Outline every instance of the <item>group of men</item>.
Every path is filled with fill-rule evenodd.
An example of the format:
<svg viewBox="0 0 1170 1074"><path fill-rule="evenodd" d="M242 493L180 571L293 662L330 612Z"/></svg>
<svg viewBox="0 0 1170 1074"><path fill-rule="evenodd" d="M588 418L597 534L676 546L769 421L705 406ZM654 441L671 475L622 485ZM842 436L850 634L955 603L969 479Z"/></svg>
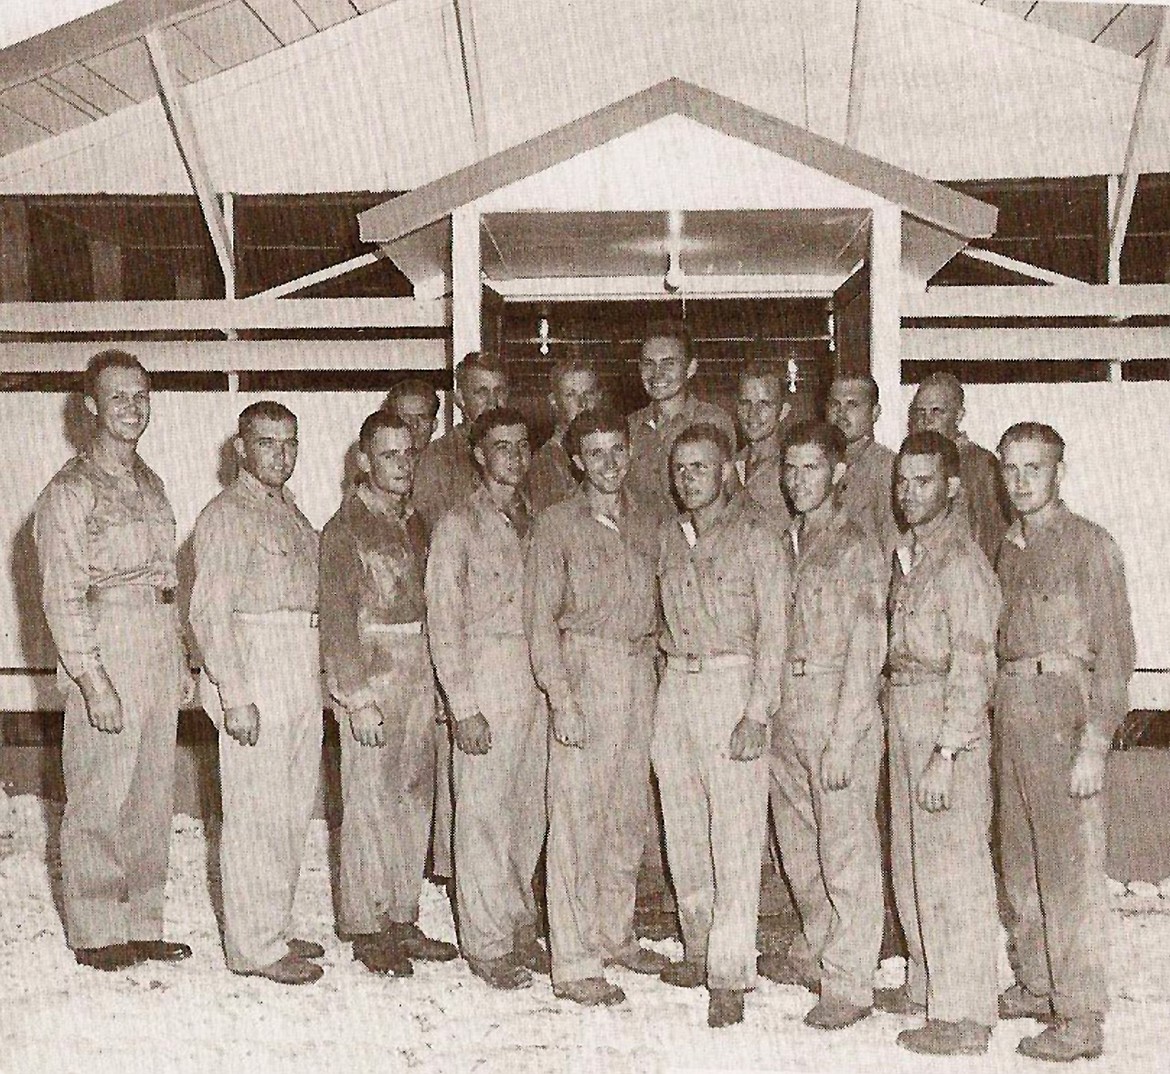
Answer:
<svg viewBox="0 0 1170 1074"><path fill-rule="evenodd" d="M879 391L867 374L835 377L823 421L790 422L784 375L763 364L740 371L735 421L690 391L698 367L682 323L649 325L638 364L649 404L626 419L606 404L595 369L571 360L552 370L553 437L533 455L525 416L509 407L506 374L486 355L469 355L458 368L454 393L466 421L432 443L438 400L424 383L406 382L360 427L357 481L319 538L285 488L297 460L297 418L279 403L254 403L241 413L234 443L240 473L197 519L190 629L202 661L202 704L220 730L224 941L229 969L292 984L320 978L321 945L292 935L292 904L316 788L325 704L340 722L342 811L338 932L372 973L406 976L414 960L462 958L488 986L515 990L548 973L556 996L593 1006L625 1001L607 966L708 990L708 1025L737 1024L758 973L820 994L805 1023L843 1030L878 1008L926 1016L897 1043L930 1054L982 1054L998 1017L1033 1017L1049 1025L1019 1049L1045 1060L1100 1055L1105 1007L1102 779L1111 733L1124 714L1134 647L1121 560L1109 535L1062 505L1063 441L1049 426L1023 422L1005 432L995 457L962 437L963 389L951 376L929 377L914 396L909 435L896 455L874 441ZM188 672L174 600L174 520L160 482L136 453L149 417L149 377L133 356L114 350L92 360L84 389L96 436L46 487L35 512L46 615L58 647L67 702L63 759L68 797L61 837L66 935L79 962L107 970L191 953L161 936L176 711ZM685 956L675 963L637 941L634 893L651 823L650 770L657 781ZM786 957L756 956L756 928L769 809L802 927ZM882 825L888 825L894 894L910 957L905 987L874 994L883 925ZM429 852L433 874L452 877L459 950L418 930L420 889ZM994 784L1016 985L997 998L998 910L990 840ZM543 849L548 947L543 946L533 880Z"/></svg>

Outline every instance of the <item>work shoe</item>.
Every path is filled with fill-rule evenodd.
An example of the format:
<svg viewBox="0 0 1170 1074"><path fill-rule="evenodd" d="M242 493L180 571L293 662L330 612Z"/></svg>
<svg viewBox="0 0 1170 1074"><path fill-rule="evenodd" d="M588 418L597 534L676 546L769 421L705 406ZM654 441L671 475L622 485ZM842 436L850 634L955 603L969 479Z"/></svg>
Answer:
<svg viewBox="0 0 1170 1074"><path fill-rule="evenodd" d="M822 995L819 1001L806 1015L803 1021L805 1025L815 1028L827 1030L839 1030L857 1023L872 1013L872 1007L854 1004L842 998L831 995Z"/></svg>
<svg viewBox="0 0 1170 1074"><path fill-rule="evenodd" d="M604 966L620 966L638 974L659 975L671 962L667 956L639 945L634 945L604 959Z"/></svg>
<svg viewBox="0 0 1170 1074"><path fill-rule="evenodd" d="M391 923L384 932L391 942L397 945L409 958L420 961L449 962L459 957L456 945L426 936L415 923Z"/></svg>
<svg viewBox="0 0 1170 1074"><path fill-rule="evenodd" d="M987 1052L991 1034L990 1028L968 1020L953 1022L929 1019L922 1027L901 1031L896 1038L896 1043L906 1049L917 1053L931 1055L979 1055Z"/></svg>
<svg viewBox="0 0 1170 1074"><path fill-rule="evenodd" d="M290 953L270 965L251 970L241 971L232 971L244 976L263 977L276 983L290 985L298 985L312 983L320 979L324 972L321 967L312 962L298 957Z"/></svg>
<svg viewBox="0 0 1170 1074"><path fill-rule="evenodd" d="M545 976L551 976L551 959L547 950L537 940L533 939L524 944L515 948L511 954L511 959L515 965L525 968L533 973Z"/></svg>
<svg viewBox="0 0 1170 1074"><path fill-rule="evenodd" d="M744 991L740 989L724 989L710 988L707 1022L710 1028L721 1028L741 1023L744 1017Z"/></svg>
<svg viewBox="0 0 1170 1074"><path fill-rule="evenodd" d="M705 964L684 960L669 963L659 974L660 980L667 984L683 988L696 988L705 984L706 978Z"/></svg>
<svg viewBox="0 0 1170 1074"><path fill-rule="evenodd" d="M108 972L114 972L138 965L147 960L130 944L116 944L92 948L78 948L73 951L76 962L81 965Z"/></svg>
<svg viewBox="0 0 1170 1074"><path fill-rule="evenodd" d="M591 977L553 985L553 993L557 998L566 999L585 1006L611 1006L625 1002L627 997L621 988L602 977Z"/></svg>
<svg viewBox="0 0 1170 1074"><path fill-rule="evenodd" d="M1044 1022L1051 1022L1053 1014L1050 997L1033 994L1017 982L1000 995L998 999L998 1011L1000 1019L1009 1020L1029 1018Z"/></svg>
<svg viewBox="0 0 1170 1074"><path fill-rule="evenodd" d="M885 1013L899 1015L921 1015L926 1009L924 1005L919 1004L911 999L908 988L904 985L896 988L882 989L875 989L874 998L874 1008Z"/></svg>
<svg viewBox="0 0 1170 1074"><path fill-rule="evenodd" d="M1071 1062L1080 1058L1097 1058L1103 1054L1103 1032L1101 1022L1094 1018L1068 1019L1058 1019L1036 1036L1022 1038L1017 1047L1019 1053L1032 1058L1054 1062Z"/></svg>
<svg viewBox="0 0 1170 1074"><path fill-rule="evenodd" d="M406 954L398 947L390 942L380 933L358 935L353 938L353 959L363 964L370 973L398 977L413 976L413 966Z"/></svg>
<svg viewBox="0 0 1170 1074"><path fill-rule="evenodd" d="M131 941L126 945L134 950L142 961L177 962L189 958L193 952L187 944L159 939L144 941Z"/></svg>
<svg viewBox="0 0 1170 1074"><path fill-rule="evenodd" d="M764 953L757 956L757 974L776 983L801 987L813 993L818 993L820 986L819 979L807 968L790 960L787 955L776 953Z"/></svg>
<svg viewBox="0 0 1170 1074"><path fill-rule="evenodd" d="M514 990L531 986L531 974L527 968L516 963L510 955L495 959L483 960L468 958L467 963L472 973L493 988L500 990Z"/></svg>
<svg viewBox="0 0 1170 1074"><path fill-rule="evenodd" d="M288 952L301 959L319 959L324 957L325 951L324 947L317 942L296 938L292 938L287 941Z"/></svg>

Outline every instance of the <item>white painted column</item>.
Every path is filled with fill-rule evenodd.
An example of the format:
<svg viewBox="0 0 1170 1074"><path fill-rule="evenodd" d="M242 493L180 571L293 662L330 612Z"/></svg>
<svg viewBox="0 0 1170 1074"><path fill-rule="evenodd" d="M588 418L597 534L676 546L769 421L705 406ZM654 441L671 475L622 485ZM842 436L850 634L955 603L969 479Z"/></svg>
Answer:
<svg viewBox="0 0 1170 1074"><path fill-rule="evenodd" d="M905 418L901 395L900 340L900 304L902 284L901 261L902 225L900 206L890 204L876 207L872 212L869 257L870 279L870 353L871 373L879 388L882 412L875 429L876 440L894 448L898 446L905 430Z"/></svg>
<svg viewBox="0 0 1170 1074"><path fill-rule="evenodd" d="M480 350L482 338L481 236L479 210L474 204L456 208L452 214L451 240L452 244L452 368L454 373L466 353ZM455 413L448 407L448 419L456 423L461 422L461 414Z"/></svg>

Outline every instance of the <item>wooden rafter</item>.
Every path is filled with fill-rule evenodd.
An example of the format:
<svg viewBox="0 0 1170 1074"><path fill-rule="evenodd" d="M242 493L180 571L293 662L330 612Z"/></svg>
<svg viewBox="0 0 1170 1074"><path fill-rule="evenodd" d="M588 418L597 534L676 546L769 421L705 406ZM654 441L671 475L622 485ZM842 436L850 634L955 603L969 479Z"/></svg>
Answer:
<svg viewBox="0 0 1170 1074"><path fill-rule="evenodd" d="M460 49L465 88L468 100L470 118L478 157L487 154L487 134L477 46L471 0L452 0Z"/></svg>
<svg viewBox="0 0 1170 1074"><path fill-rule="evenodd" d="M1088 285L1085 281L1028 263L993 251L971 246L969 246L960 251L961 255L1052 285Z"/></svg>
<svg viewBox="0 0 1170 1074"><path fill-rule="evenodd" d="M384 256L380 251L368 252L275 286L249 297L248 301L254 301L258 299L274 299L305 290L319 283L325 282L373 264Z"/></svg>
<svg viewBox="0 0 1170 1074"><path fill-rule="evenodd" d="M906 319L979 319L983 318L1028 319L1101 317L1121 319L1140 316L1165 316L1170 307L1170 284L1151 284L1111 286L1087 284L1075 287L997 286L945 286L932 288L922 293L905 293L902 300L902 316Z"/></svg>
<svg viewBox="0 0 1170 1074"><path fill-rule="evenodd" d="M860 134L861 116L864 105L866 79L872 51L871 42L874 33L875 7L873 0L856 0L855 19L847 107L845 144L853 149L857 147Z"/></svg>

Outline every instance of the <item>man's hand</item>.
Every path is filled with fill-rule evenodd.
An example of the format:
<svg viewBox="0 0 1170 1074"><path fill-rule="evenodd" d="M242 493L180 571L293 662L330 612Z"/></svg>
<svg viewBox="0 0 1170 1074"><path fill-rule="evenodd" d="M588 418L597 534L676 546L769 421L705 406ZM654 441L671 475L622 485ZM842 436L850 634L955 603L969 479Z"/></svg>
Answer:
<svg viewBox="0 0 1170 1074"><path fill-rule="evenodd" d="M943 811L950 808L954 761L948 761L937 753L932 753L929 761L918 782L916 798L918 806L931 813Z"/></svg>
<svg viewBox="0 0 1170 1074"><path fill-rule="evenodd" d="M89 722L98 731L110 734L119 734L123 729L124 723L121 701L117 692L104 669L100 669L95 672L88 672L80 678L79 685L86 705Z"/></svg>
<svg viewBox="0 0 1170 1074"><path fill-rule="evenodd" d="M822 754L820 776L823 787L827 790L841 790L847 788L851 782L853 762L851 751L847 746L834 741L826 746Z"/></svg>
<svg viewBox="0 0 1170 1074"><path fill-rule="evenodd" d="M763 754L767 738L767 724L742 717L733 730L730 741L730 759L737 761L754 761L760 758Z"/></svg>
<svg viewBox="0 0 1170 1074"><path fill-rule="evenodd" d="M1075 755L1070 776L1069 793L1073 798L1086 799L1096 796L1103 788L1106 759L1106 752L1094 744L1082 743Z"/></svg>
<svg viewBox="0 0 1170 1074"><path fill-rule="evenodd" d="M255 703L224 709L224 729L232 738L242 745L253 746L257 743L260 731L260 715L257 707Z"/></svg>
<svg viewBox="0 0 1170 1074"><path fill-rule="evenodd" d="M355 740L363 746L372 747L382 747L385 743L385 736L383 715L375 704L368 704L348 714L351 732Z"/></svg>
<svg viewBox="0 0 1170 1074"><path fill-rule="evenodd" d="M552 720L554 737L562 745L577 748L583 747L586 739L585 720L584 715L576 701L570 697L566 705L554 708Z"/></svg>
<svg viewBox="0 0 1170 1074"><path fill-rule="evenodd" d="M454 737L456 746L463 752L470 755L483 755L488 753L491 747L491 732L489 723L482 713L476 712L473 716L454 722Z"/></svg>

